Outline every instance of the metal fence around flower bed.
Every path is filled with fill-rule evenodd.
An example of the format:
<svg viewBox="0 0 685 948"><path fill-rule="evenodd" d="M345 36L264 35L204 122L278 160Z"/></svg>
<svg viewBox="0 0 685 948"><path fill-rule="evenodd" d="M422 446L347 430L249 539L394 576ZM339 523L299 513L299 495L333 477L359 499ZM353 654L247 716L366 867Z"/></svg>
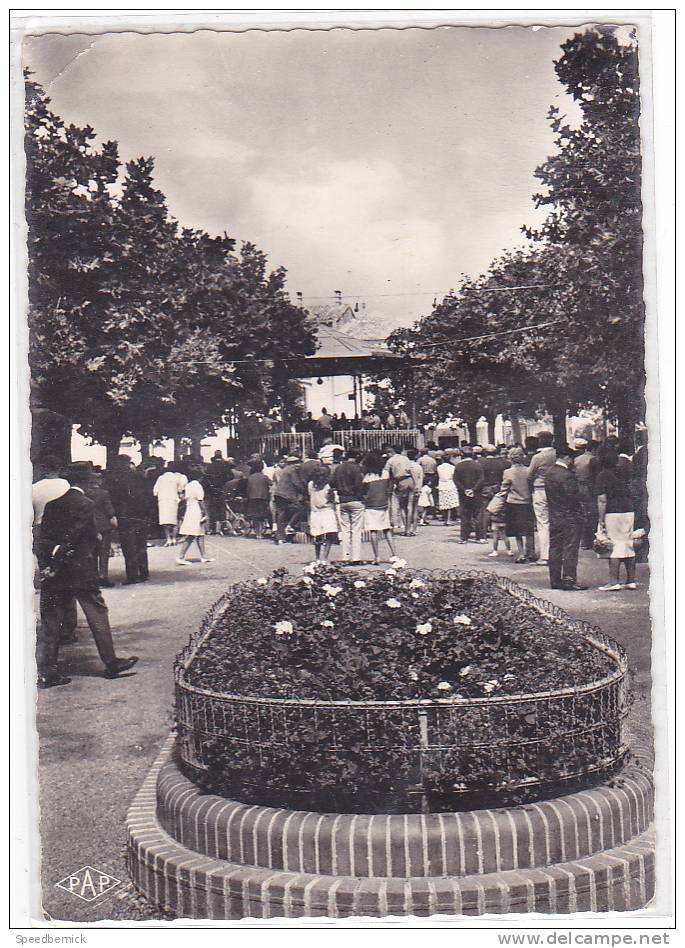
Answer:
<svg viewBox="0 0 685 948"><path fill-rule="evenodd" d="M305 699L261 698L212 692L189 684L186 674L199 648L230 604L230 589L214 606L175 664L178 753L186 773L202 784L212 783L218 760L222 761L221 779L236 798L295 808L409 812L471 806L475 802L543 797L548 789L593 783L619 767L626 754L621 727L626 714L626 657L620 646L590 624L573 620L562 610L506 578L482 571L411 571L424 579L455 583L475 579L490 581L549 619L578 634L611 659L616 669L600 680L573 687L518 695L389 701L332 701ZM332 782L329 795L313 794L306 778L307 766L330 769ZM336 783L336 773L342 785L350 765L366 785L364 800L352 799ZM300 753L302 766L286 770ZM231 782L232 760L235 764L236 778Z"/></svg>

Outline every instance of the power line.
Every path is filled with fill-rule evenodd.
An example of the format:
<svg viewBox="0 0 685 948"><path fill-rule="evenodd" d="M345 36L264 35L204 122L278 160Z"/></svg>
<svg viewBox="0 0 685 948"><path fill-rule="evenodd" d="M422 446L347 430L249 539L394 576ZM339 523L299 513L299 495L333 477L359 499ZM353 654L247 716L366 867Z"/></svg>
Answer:
<svg viewBox="0 0 685 948"><path fill-rule="evenodd" d="M429 291L414 291L410 292L376 293L349 293L345 294L345 299L358 299L415 296L423 295L437 297L441 295L441 292ZM518 290L545 288L553 288L558 284L535 284L533 285L503 286L501 287L477 287L469 288L467 292L506 292ZM329 299L338 300L339 298L337 294L329 295L302 295L300 298L304 300L325 300Z"/></svg>
<svg viewBox="0 0 685 948"><path fill-rule="evenodd" d="M493 337L512 334L532 330L545 328L565 321L559 318L547 322L534 325L525 326L507 330L496 331L480 335L455 340L456 343L470 342ZM443 346L450 344L446 341L431 344L421 347L425 349Z"/></svg>
<svg viewBox="0 0 685 948"><path fill-rule="evenodd" d="M544 323L488 333L454 340L455 344L477 341L483 339L540 329L555 325L565 321L559 318ZM274 357L267 359L239 359L224 361L218 364L225 365L231 365L247 363L296 362L309 358L316 359L316 353L310 356ZM198 364L217 364L207 360L190 360L179 363L187 365ZM443 342L430 344L423 347L424 349L433 348L454 344L443 340ZM392 354L389 349L387 354Z"/></svg>

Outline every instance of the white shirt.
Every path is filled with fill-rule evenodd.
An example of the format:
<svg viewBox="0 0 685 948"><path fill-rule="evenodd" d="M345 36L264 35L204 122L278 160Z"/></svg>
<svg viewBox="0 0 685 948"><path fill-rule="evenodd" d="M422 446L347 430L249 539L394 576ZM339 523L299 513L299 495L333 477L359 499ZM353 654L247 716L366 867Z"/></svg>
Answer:
<svg viewBox="0 0 685 948"><path fill-rule="evenodd" d="M319 451L318 457L321 462L325 464L331 464L333 460L334 451L344 451L343 447L339 445L331 443L323 446Z"/></svg>
<svg viewBox="0 0 685 948"><path fill-rule="evenodd" d="M63 496L69 490L71 486L67 480L59 477L50 477L41 480L32 485L32 498L34 514L34 525L40 525L44 514L45 506L51 501Z"/></svg>

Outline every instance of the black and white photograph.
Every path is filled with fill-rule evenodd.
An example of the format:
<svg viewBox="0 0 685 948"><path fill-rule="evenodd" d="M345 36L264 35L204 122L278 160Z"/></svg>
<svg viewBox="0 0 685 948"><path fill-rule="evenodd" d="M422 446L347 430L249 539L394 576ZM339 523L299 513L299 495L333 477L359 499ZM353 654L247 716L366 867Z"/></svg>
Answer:
<svg viewBox="0 0 685 948"><path fill-rule="evenodd" d="M659 368L670 356L659 351L656 301L651 11L527 16L511 11L440 11L225 13L193 21L163 10L138 22L89 10L65 18L15 11L15 290L22 570L12 647L24 650L14 707L26 707L28 794L30 927L308 925L420 924L621 928L666 931L673 910L667 728L668 699L660 471Z"/></svg>

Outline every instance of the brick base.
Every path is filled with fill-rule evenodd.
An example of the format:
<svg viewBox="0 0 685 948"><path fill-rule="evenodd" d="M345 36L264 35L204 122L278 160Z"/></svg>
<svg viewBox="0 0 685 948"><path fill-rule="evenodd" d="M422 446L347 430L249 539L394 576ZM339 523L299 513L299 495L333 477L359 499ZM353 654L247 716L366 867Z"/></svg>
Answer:
<svg viewBox="0 0 685 948"><path fill-rule="evenodd" d="M532 806L465 813L435 839L431 832L454 815L375 817L375 829L367 817L310 814L241 805L200 793L176 769L170 758L174 740L170 738L130 809L127 820L129 869L136 887L154 903L180 917L219 919L288 917L407 916L628 911L644 908L654 894L654 836L648 825L652 814L652 786L644 771L627 772L615 785ZM311 830L326 821L336 830L323 837Z"/></svg>

